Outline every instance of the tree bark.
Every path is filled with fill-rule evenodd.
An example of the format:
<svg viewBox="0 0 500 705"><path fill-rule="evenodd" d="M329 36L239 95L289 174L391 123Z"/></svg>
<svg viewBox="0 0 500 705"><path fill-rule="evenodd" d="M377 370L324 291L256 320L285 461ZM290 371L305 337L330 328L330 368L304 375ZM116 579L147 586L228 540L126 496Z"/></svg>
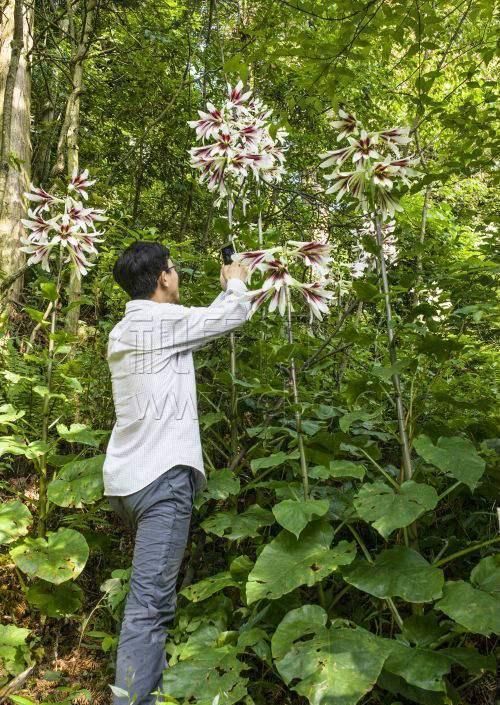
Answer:
<svg viewBox="0 0 500 705"><path fill-rule="evenodd" d="M28 58L32 43L33 10L21 0L4 0L0 8L0 256L2 275L8 278L23 267L25 258L20 249L20 239L23 233L23 227L19 220L25 215L25 206L22 194L28 189L31 175L30 105L31 93L31 78ZM13 280L10 298L17 301L23 286L23 278L19 277Z"/></svg>
<svg viewBox="0 0 500 705"><path fill-rule="evenodd" d="M58 141L56 161L52 171L54 176L63 174L66 168L68 178L72 177L73 173L79 169L79 139L80 117L80 101L83 88L83 76L85 59L91 46L97 6L97 0L88 0L82 5L83 23L79 38L77 37L74 23L72 19L72 6L68 8L69 30L74 39L74 49L71 62L72 87L67 100L65 114ZM71 272L68 290L68 300L70 304L81 298L81 277L74 267ZM76 332L81 307L75 305L68 312L66 318L66 329L70 332Z"/></svg>

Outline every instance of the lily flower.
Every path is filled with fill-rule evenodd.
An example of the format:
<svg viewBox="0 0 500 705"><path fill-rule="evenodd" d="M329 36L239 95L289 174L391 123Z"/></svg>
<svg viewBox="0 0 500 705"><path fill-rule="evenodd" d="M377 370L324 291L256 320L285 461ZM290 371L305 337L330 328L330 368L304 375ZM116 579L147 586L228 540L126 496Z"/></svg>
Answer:
<svg viewBox="0 0 500 705"><path fill-rule="evenodd" d="M23 247L20 249L29 255L28 265L40 264L44 270L50 271L50 260L53 250L58 247L66 250L67 256L64 262L72 262L80 275L85 275L92 264L86 259L86 254L97 254L96 243L102 242L101 234L95 228L95 222L107 220L102 209L87 208L69 194L61 199L31 185L31 191L27 195L28 199L42 204L33 211L28 209L28 218L21 221L30 232L28 236L22 238ZM68 191L76 191L85 199L89 196L85 190L95 182L88 179L88 169L79 174L75 172L68 187ZM45 219L40 215L40 210L48 210L57 203L62 210L51 218ZM53 230L54 234L50 237Z"/></svg>
<svg viewBox="0 0 500 705"><path fill-rule="evenodd" d="M54 221L50 220L45 221L36 208L34 211L28 208L28 213L29 219L21 219L22 224L28 229L32 231L30 236L32 241L45 237L54 226Z"/></svg>
<svg viewBox="0 0 500 705"><path fill-rule="evenodd" d="M265 271L270 268L272 262L275 261L274 252L279 248L271 248L273 249L261 250L257 250L249 251L233 254L232 259L233 262L237 262L248 268L250 274L256 270Z"/></svg>
<svg viewBox="0 0 500 705"><path fill-rule="evenodd" d="M353 162L355 163L360 160L364 161L370 158L379 158L382 156L375 150L373 145L377 142L377 137L376 133L372 134L368 134L365 130L362 130L359 138L347 137L353 151Z"/></svg>
<svg viewBox="0 0 500 705"><path fill-rule="evenodd" d="M196 134L198 139L204 139L217 135L224 122L224 111L216 108L212 103L208 102L207 105L207 112L199 110L197 111L201 119L193 121L188 121L189 126L196 129Z"/></svg>
<svg viewBox="0 0 500 705"><path fill-rule="evenodd" d="M354 114L348 113L342 109L339 109L338 113L340 120L333 121L331 124L334 129L340 131L336 141L340 141L349 135L358 133L358 122Z"/></svg>
<svg viewBox="0 0 500 705"><path fill-rule="evenodd" d="M382 216L384 219L389 216L393 217L396 211L404 211L398 200L388 191L383 188L378 188L376 191L376 202L380 209Z"/></svg>
<svg viewBox="0 0 500 705"><path fill-rule="evenodd" d="M266 290L270 288L279 289L286 285L294 285L296 282L290 274L284 264L280 260L274 259L266 263L266 276L262 288Z"/></svg>
<svg viewBox="0 0 500 705"><path fill-rule="evenodd" d="M351 146L327 152L319 155L321 159L326 160L319 164L320 168L326 168L330 166L336 165L340 166L353 154L354 150L352 146Z"/></svg>
<svg viewBox="0 0 500 705"><path fill-rule="evenodd" d="M405 145L411 142L411 138L409 136L409 128L395 127L378 133L380 137L397 156L399 156L399 151L397 145Z"/></svg>
<svg viewBox="0 0 500 705"><path fill-rule="evenodd" d="M244 92L243 89L243 83L241 80L232 88L229 83L227 84L228 92L228 100L227 105L231 108L235 107L239 107L249 100L252 94L252 91Z"/></svg>
<svg viewBox="0 0 500 705"><path fill-rule="evenodd" d="M89 180L89 172L87 168L79 175L76 168L73 173L72 178L68 187L69 191L73 190L80 194L84 200L88 200L88 194L86 189L97 182L94 180Z"/></svg>
<svg viewBox="0 0 500 705"><path fill-rule="evenodd" d="M325 175L325 179L330 180L334 183L327 189L325 193L333 193L337 192L336 202L337 202L348 192L362 201L362 199L364 192L364 187L365 175L364 170L359 169L351 172L335 172L329 175Z"/></svg>
<svg viewBox="0 0 500 705"><path fill-rule="evenodd" d="M56 244L46 239L40 239L39 241L35 241L29 238L22 237L21 239L23 246L19 249L30 256L27 261L28 266L40 264L45 271L49 272L50 270L49 262L51 253Z"/></svg>
<svg viewBox="0 0 500 705"><path fill-rule="evenodd" d="M251 290L246 293L251 303L251 307L248 316L249 320L255 313L265 302L265 301L271 297L273 293L272 289L260 289L256 290Z"/></svg>
<svg viewBox="0 0 500 705"><path fill-rule="evenodd" d="M103 215L105 210L101 209L85 208L81 202L70 199L70 203L67 204L67 214L70 219L77 224L81 225L86 230L88 226L93 226L95 221L106 221L107 217Z"/></svg>
<svg viewBox="0 0 500 705"><path fill-rule="evenodd" d="M327 301L333 297L333 292L326 289L322 286L320 282L314 282L310 283L300 284L299 289L309 307L311 316L309 321L312 322L314 316L320 320L322 320L322 314L329 311L328 305Z"/></svg>
<svg viewBox="0 0 500 705"><path fill-rule="evenodd" d="M35 187L31 182L29 191L24 193L25 197L29 200L40 204L36 207L34 212L44 211L49 209L50 205L60 200L46 191L41 187Z"/></svg>
<svg viewBox="0 0 500 705"><path fill-rule="evenodd" d="M331 260L330 254L331 246L327 243L322 243L315 241L293 241L291 240L287 242L295 249L294 255L295 254L302 258L307 266L315 267L317 269L322 272L328 270L328 264Z"/></svg>

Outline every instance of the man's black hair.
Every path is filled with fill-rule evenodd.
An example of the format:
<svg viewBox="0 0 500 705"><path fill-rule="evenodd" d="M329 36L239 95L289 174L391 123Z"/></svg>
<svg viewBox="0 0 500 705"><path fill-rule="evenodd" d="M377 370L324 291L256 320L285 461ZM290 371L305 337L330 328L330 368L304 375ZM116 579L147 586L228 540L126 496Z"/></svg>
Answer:
<svg viewBox="0 0 500 705"><path fill-rule="evenodd" d="M151 298L156 289L160 273L168 268L169 248L158 242L148 241L136 241L129 246L118 258L113 268L113 275L115 280L129 295L133 299Z"/></svg>

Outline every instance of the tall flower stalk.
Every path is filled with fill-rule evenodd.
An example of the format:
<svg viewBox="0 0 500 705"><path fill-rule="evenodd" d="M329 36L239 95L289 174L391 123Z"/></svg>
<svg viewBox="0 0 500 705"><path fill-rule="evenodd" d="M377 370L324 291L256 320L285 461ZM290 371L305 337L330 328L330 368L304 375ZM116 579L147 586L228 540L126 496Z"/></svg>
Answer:
<svg viewBox="0 0 500 705"><path fill-rule="evenodd" d="M375 234L378 247L377 257L384 303L389 353L401 451L401 461L405 480L412 477L412 468L400 379L397 369L397 347L394 334L390 288L387 274L386 259L387 244L386 232L391 230L393 224L385 222L397 212L402 210L398 197L394 192L394 186L402 183L408 186L419 173L414 168L419 159L409 156L401 156L399 147L408 145L411 141L408 128L395 127L379 131L368 132L353 114L340 109L339 118L331 124L338 133L337 142L347 141L348 145L320 155L322 168L333 167L333 171L324 177L331 183L325 193L336 193L337 202L349 195L357 204L357 209L363 212L369 222L369 229ZM349 171L342 166L350 162L354 166Z"/></svg>
<svg viewBox="0 0 500 705"><path fill-rule="evenodd" d="M255 185L259 209L258 220L259 245L263 244L262 216L260 202L261 182L272 183L281 180L284 171L286 131L272 124L271 119L272 111L257 98L253 97L252 91L244 89L243 82L239 81L234 87L228 84L226 97L220 108L208 101L205 111L199 110L199 118L187 122L196 132L196 140L202 143L189 149L191 167L199 171L199 182L206 185L210 193L216 194L214 205L218 208L226 200L230 238L234 247L233 214L236 203L240 200L244 218L249 198L251 180ZM231 452L236 456L238 441L238 403L236 382L237 360L235 333L230 333L230 367L232 376L230 410Z"/></svg>
<svg viewBox="0 0 500 705"><path fill-rule="evenodd" d="M53 195L38 187L31 185L30 191L25 194L28 201L35 204L34 209L28 209L28 218L21 220L28 233L23 239L23 250L29 254L28 265L40 264L44 270L50 272L55 260L56 264L56 279L54 289L50 294L51 299L44 319L50 314L50 332L47 343L46 383L43 396L41 428L42 447L46 448L49 440L50 418L50 401L53 389L57 321L60 304L65 265L69 265L80 277L86 275L93 263L88 260L89 255L97 255L96 243L101 241L96 227L97 223L105 220L104 211L87 207L79 200L78 196L84 200L88 198L87 188L95 182L88 179L88 172L84 170L81 174L75 173L68 185L66 194L62 197ZM39 537L44 537L46 533L48 502L47 490L48 486L47 463L48 452L44 451L37 459L37 468L39 475L39 489L37 533Z"/></svg>
<svg viewBox="0 0 500 705"><path fill-rule="evenodd" d="M324 275L330 262L329 245L317 242L288 241L285 247L279 246L265 250L246 251L232 256L234 260L248 267L250 276L256 271L263 273L264 277L261 287L248 293L252 303L250 317L267 302L269 312L277 311L285 318L288 343L293 344L292 314L294 310L291 299L291 292L295 291L310 310L310 323L315 317L321 320L323 314L328 312L328 303L334 293L326 290L320 280L309 283L298 282L290 273L289 266L293 258L313 269L320 275ZM292 355L289 367L289 382L293 397L295 424L301 471L304 499L309 499L309 490L308 467L306 458L295 359Z"/></svg>

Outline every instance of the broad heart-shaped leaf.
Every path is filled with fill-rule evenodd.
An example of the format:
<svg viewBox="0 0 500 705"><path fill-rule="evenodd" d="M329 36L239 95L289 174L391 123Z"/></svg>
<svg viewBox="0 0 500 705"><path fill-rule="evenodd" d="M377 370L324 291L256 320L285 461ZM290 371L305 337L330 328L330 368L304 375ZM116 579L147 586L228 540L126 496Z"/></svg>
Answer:
<svg viewBox="0 0 500 705"><path fill-rule="evenodd" d="M28 508L19 500L16 500L0 504L0 544L9 544L21 536L27 534L28 528L32 521L32 515Z"/></svg>
<svg viewBox="0 0 500 705"><path fill-rule="evenodd" d="M398 546L381 552L372 564L364 560L358 560L342 569L342 574L346 582L365 592L382 599L393 597L400 597L406 601L416 603L432 601L441 597L444 578L442 571L432 566L415 550L402 546Z"/></svg>
<svg viewBox="0 0 500 705"><path fill-rule="evenodd" d="M51 481L48 487L48 499L58 506L82 508L84 504L90 504L101 498L103 494L103 482L102 471L105 455L101 454L91 458L69 462L63 466L55 479Z"/></svg>
<svg viewBox="0 0 500 705"><path fill-rule="evenodd" d="M274 506L272 511L278 522L281 526L294 534L298 538L300 534L307 524L314 518L322 517L328 512L329 506L329 501L325 499L321 500L310 499L306 501L287 499Z"/></svg>
<svg viewBox="0 0 500 705"><path fill-rule="evenodd" d="M55 618L61 618L75 614L80 609L83 599L83 591L79 586L72 582L67 582L61 585L56 585L43 581L38 581L30 586L26 594L29 604L40 610L42 614Z"/></svg>
<svg viewBox="0 0 500 705"><path fill-rule="evenodd" d="M88 558L89 548L84 536L75 530L61 527L57 532L48 532L47 539L39 538L26 538L23 543L11 549L10 554L18 568L31 577L38 577L54 584L60 584L67 580L76 578L82 571Z"/></svg>
<svg viewBox="0 0 500 705"><path fill-rule="evenodd" d="M254 538L258 536L258 530L264 526L268 526L274 523L274 516L271 512L256 504L250 506L246 511L240 514L233 512L219 512L207 518L201 525L204 531L223 537L229 540L237 540L243 538L250 537Z"/></svg>
<svg viewBox="0 0 500 705"><path fill-rule="evenodd" d="M180 590L180 593L186 597L190 602L199 602L208 598L212 595L222 590L227 587L241 587L241 583L237 582L229 571L225 571L216 574Z"/></svg>
<svg viewBox="0 0 500 705"><path fill-rule="evenodd" d="M97 448L99 447L102 432L92 430L83 424L76 423L71 425L69 429L63 424L57 424L57 433L66 441L88 445Z"/></svg>
<svg viewBox="0 0 500 705"><path fill-rule="evenodd" d="M24 628L19 628L13 625L4 625L0 624L0 664L6 672L16 676L24 670L29 659L29 649L26 644L26 640L31 630Z"/></svg>
<svg viewBox="0 0 500 705"><path fill-rule="evenodd" d="M500 636L500 600L497 593L493 594L473 587L469 583L462 581L450 581L445 584L443 592L443 598L436 604L436 608L440 610L453 620L471 632L488 636L492 633Z"/></svg>
<svg viewBox="0 0 500 705"><path fill-rule="evenodd" d="M389 652L384 640L377 637L362 629L326 628L327 615L321 607L312 605L305 605L289 612L278 626L272 639L272 652L278 671L287 685L299 678L298 683L291 688L299 694L307 698L311 705L355 705L374 686ZM310 637L305 641L298 641L305 636Z"/></svg>
<svg viewBox="0 0 500 705"><path fill-rule="evenodd" d="M287 454L283 450L265 457L251 460L251 470L254 475L258 470L281 466L282 465L292 459L296 459L299 457L297 450Z"/></svg>
<svg viewBox="0 0 500 705"><path fill-rule="evenodd" d="M362 480L366 472L366 469L364 465L347 460L330 460L328 467L319 465L311 468L309 472L310 477L321 479L338 478L344 478L351 477Z"/></svg>
<svg viewBox="0 0 500 705"><path fill-rule="evenodd" d="M308 525L298 540L291 533L285 530L264 547L248 577L246 592L248 604L263 598L276 599L302 585L310 586L318 582L331 573L339 566L351 563L355 555L355 544L344 541L330 549L334 531L328 522L316 521Z"/></svg>
<svg viewBox="0 0 500 705"><path fill-rule="evenodd" d="M26 444L22 438L15 436L4 436L0 438L0 456L6 454L23 455L29 459L32 460L41 456L48 452L51 447L49 443L45 443L39 440Z"/></svg>
<svg viewBox="0 0 500 705"><path fill-rule="evenodd" d="M0 426L9 426L15 428L14 422L18 420L24 416L26 412L24 411L18 411L10 404L4 404L0 406Z"/></svg>
<svg viewBox="0 0 500 705"><path fill-rule="evenodd" d="M209 499L226 499L231 495L237 495L240 489L240 483L239 478L234 475L229 469L221 469L223 470L212 471L209 476L206 487L203 493L204 498Z"/></svg>
<svg viewBox="0 0 500 705"><path fill-rule="evenodd" d="M378 482L363 485L354 501L354 505L359 516L366 521L370 522L377 531L386 539L394 530L408 526L422 514L427 511L431 510L438 504L438 496L433 487L429 485L408 480L401 485L399 492L382 482Z"/></svg>
<svg viewBox="0 0 500 705"><path fill-rule="evenodd" d="M163 673L163 691L182 702L196 702L196 705L212 705L219 694L221 705L231 705L242 702L247 694L246 686L248 681L241 673L250 667L237 658L238 651L236 647L227 644L218 648L214 645L198 644L191 647L189 653L189 657L170 665Z"/></svg>
<svg viewBox="0 0 500 705"><path fill-rule="evenodd" d="M462 437L440 437L436 446L427 436L423 435L414 440L414 447L417 453L428 463L451 475L457 480L469 486L473 491L485 471L485 461L480 457L471 441Z"/></svg>
<svg viewBox="0 0 500 705"><path fill-rule="evenodd" d="M413 648L394 640L390 640L391 652L384 666L385 670L404 679L408 684L427 691L446 692L446 685L443 679L445 675L449 673L453 665L458 665L474 673L480 673L487 670L495 672L496 668L495 657L491 656L484 656L471 649L463 648L432 650L428 648Z"/></svg>
<svg viewBox="0 0 500 705"><path fill-rule="evenodd" d="M443 678L450 670L453 660L440 652L422 648L413 648L393 640L391 644L391 652L384 666L385 670L401 677L409 684L425 690L444 692L446 687Z"/></svg>
<svg viewBox="0 0 500 705"><path fill-rule="evenodd" d="M471 572L470 577L471 583L476 587L491 594L493 596L497 595L500 600L500 554L497 554L481 559Z"/></svg>

